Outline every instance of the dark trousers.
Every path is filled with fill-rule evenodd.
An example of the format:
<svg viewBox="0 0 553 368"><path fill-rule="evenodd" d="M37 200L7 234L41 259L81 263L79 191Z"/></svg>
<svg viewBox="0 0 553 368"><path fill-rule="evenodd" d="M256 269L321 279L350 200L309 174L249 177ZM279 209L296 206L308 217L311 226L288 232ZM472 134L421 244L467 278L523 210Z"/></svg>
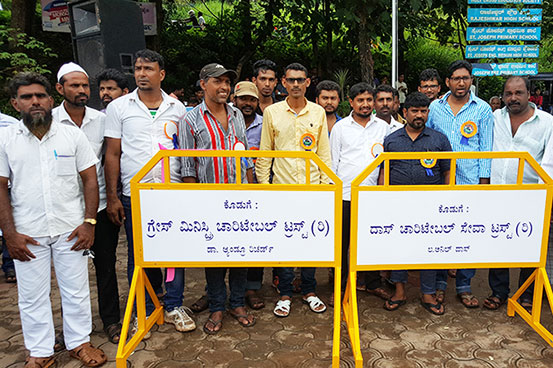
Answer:
<svg viewBox="0 0 553 368"><path fill-rule="evenodd" d="M205 273L207 284L207 292L209 303L209 308L211 313L221 311L225 311L225 307L227 296L227 291L225 279L227 268L205 268ZM229 284L230 290L229 305L231 309L245 306L246 277L247 273L247 268L229 268Z"/></svg>
<svg viewBox="0 0 553 368"><path fill-rule="evenodd" d="M341 288L343 292L345 290L349 274L349 257L350 237L351 215L351 201L347 201L343 200L343 206L342 237L342 259ZM381 287L380 271L365 271L359 273L358 276L360 283L365 285L367 289L372 290ZM356 287L356 285L352 285L352 287Z"/></svg>
<svg viewBox="0 0 553 368"><path fill-rule="evenodd" d="M263 276L264 268L262 267L250 267L252 268L248 268L247 275L247 280L246 289L249 290L257 290L261 289L262 285Z"/></svg>
<svg viewBox="0 0 553 368"><path fill-rule="evenodd" d="M119 227L111 222L107 215L107 210L105 209L97 213L97 223L95 227L95 237L92 249L95 255L93 261L96 271L96 275L98 295L99 314L105 327L120 321L120 313L119 298L116 269L116 250L118 242Z"/></svg>
<svg viewBox="0 0 553 368"><path fill-rule="evenodd" d="M509 285L510 281L509 269L505 268L501 268L497 269L489 269L489 285L492 290L492 294L505 301L508 298L510 291ZM525 282L535 269L533 268L521 268L520 271L519 281L518 283L519 287ZM521 299L533 300L533 282L521 296Z"/></svg>
<svg viewBox="0 0 553 368"><path fill-rule="evenodd" d="M9 254L6 243L5 239L2 236L2 269L4 273L5 273L10 270L14 270L15 269L13 260Z"/></svg>

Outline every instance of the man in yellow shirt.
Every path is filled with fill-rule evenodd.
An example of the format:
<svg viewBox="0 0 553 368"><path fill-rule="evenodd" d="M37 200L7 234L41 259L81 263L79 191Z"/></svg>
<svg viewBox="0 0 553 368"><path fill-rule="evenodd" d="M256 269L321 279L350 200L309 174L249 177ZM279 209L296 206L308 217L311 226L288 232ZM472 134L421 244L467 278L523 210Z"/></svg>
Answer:
<svg viewBox="0 0 553 368"><path fill-rule="evenodd" d="M287 90L289 94L286 100L266 107L264 111L260 150L314 151L330 168L331 164L330 148L325 110L320 106L307 100L305 96L306 90L310 84L310 80L307 75L307 69L299 63L292 63L285 68L282 83ZM273 184L306 184L305 160L296 158L260 158L256 161L256 172L259 183L269 183L271 164L273 173L272 180ZM292 284L294 277L293 268L279 268L279 289L281 296L274 310L274 314L279 317L287 317L290 311L291 299L293 289ZM326 306L315 294L316 282L315 277L315 268L302 268L302 281L301 288L304 300L313 312L320 313L326 311ZM314 164L310 171L311 184L316 184L320 183L325 184L329 183L329 177L318 168Z"/></svg>

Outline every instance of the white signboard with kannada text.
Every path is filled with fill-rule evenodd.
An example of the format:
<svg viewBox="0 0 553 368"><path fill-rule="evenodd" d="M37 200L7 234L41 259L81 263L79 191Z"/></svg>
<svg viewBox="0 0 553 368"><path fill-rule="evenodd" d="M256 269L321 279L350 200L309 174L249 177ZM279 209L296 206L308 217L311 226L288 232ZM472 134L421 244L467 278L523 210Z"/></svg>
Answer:
<svg viewBox="0 0 553 368"><path fill-rule="evenodd" d="M334 225L335 193L331 191L269 191L225 190L140 190L141 222L144 262L234 262L238 261L289 262L334 262Z"/></svg>
<svg viewBox="0 0 553 368"><path fill-rule="evenodd" d="M416 191L359 191L359 199L357 265L384 265L454 263L509 263L540 262L546 198L546 190L492 190Z"/></svg>

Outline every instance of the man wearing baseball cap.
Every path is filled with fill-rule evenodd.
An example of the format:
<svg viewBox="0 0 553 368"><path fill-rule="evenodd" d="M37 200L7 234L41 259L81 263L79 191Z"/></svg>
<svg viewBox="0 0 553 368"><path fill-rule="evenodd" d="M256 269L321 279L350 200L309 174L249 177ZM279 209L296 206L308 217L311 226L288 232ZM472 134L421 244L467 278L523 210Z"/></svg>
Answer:
<svg viewBox="0 0 553 368"><path fill-rule="evenodd" d="M202 67L200 74L200 84L205 93L204 101L186 114L179 127L179 141L181 149L218 150L247 149L248 145L244 118L238 109L231 106L226 102L231 90L231 84L237 77L237 72L227 69L221 64L213 63ZM181 169L184 183L221 183L252 182L252 164L251 159L241 160L242 178L236 178L236 161L223 157L181 157ZM227 296L225 277L227 272L227 268L205 268L209 308L211 313L203 328L207 334L217 334L221 329ZM229 275L230 297L229 302L230 306L229 313L244 327L252 327L255 323L255 317L246 313L244 296L246 285L247 268L230 268Z"/></svg>

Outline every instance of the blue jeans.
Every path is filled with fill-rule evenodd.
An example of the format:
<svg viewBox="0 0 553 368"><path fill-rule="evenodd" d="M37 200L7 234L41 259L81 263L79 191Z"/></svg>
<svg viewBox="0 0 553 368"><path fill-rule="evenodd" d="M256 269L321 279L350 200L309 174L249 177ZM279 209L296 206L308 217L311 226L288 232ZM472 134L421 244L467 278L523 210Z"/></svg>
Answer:
<svg viewBox="0 0 553 368"><path fill-rule="evenodd" d="M225 279L227 268L205 268L205 273L207 284L207 293L209 304L210 313L221 311L225 311L225 307L227 296L227 290L225 282ZM248 269L246 268L229 268L229 282L230 292L229 303L230 309L233 309L245 306L245 301L246 281Z"/></svg>
<svg viewBox="0 0 553 368"><path fill-rule="evenodd" d="M436 270L420 270L420 287L423 294L436 294ZM397 270L391 272L390 279L393 283L406 283L408 279L408 272L404 270Z"/></svg>
<svg viewBox="0 0 553 368"><path fill-rule="evenodd" d="M15 270L14 264L13 260L9 254L6 243L5 239L2 236L2 269L4 273L5 273L10 270Z"/></svg>
<svg viewBox="0 0 553 368"><path fill-rule="evenodd" d="M164 299L166 310L171 311L177 307L182 306L184 286L184 268L177 268L175 272L174 280L165 284L167 294ZM127 270L129 285L131 284L134 270L134 247L132 227L132 218L131 201L130 197L122 195L121 199L125 214L125 218L124 225L128 243L128 261ZM159 268L146 268L145 271L147 276L150 281L155 292L158 295L163 293L162 285L163 281L163 274ZM153 312L154 306L148 293L146 293L146 314L149 315Z"/></svg>
<svg viewBox="0 0 553 368"><path fill-rule="evenodd" d="M500 268L496 269L489 269L489 285L492 290L492 295L504 300L508 298L510 291L509 283L510 283L509 269L505 268ZM532 273L536 269L530 268L520 268L519 284L518 282L519 287L523 284ZM521 299L533 300L533 284L531 284L521 296Z"/></svg>
<svg viewBox="0 0 553 368"><path fill-rule="evenodd" d="M293 287L292 283L295 277L294 270L292 267L284 267L276 269L279 277L279 283L278 287L281 296L285 296L292 297L293 291ZM315 293L316 285L315 272L316 268L312 267L301 267L301 291L304 296L310 293Z"/></svg>
<svg viewBox="0 0 553 368"><path fill-rule="evenodd" d="M465 292L471 292L471 279L475 276L476 270L474 269L458 269L456 275L456 293L459 294ZM447 270L437 270L436 283L437 289L442 290L446 290L447 286L447 281L448 275Z"/></svg>

